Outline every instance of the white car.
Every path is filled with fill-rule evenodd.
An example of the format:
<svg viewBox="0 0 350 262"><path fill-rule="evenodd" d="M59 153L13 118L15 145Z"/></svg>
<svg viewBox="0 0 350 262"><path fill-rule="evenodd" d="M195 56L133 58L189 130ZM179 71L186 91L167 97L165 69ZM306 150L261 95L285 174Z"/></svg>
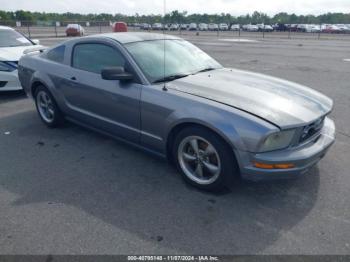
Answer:
<svg viewBox="0 0 350 262"><path fill-rule="evenodd" d="M221 31L225 31L229 30L229 28L227 24L225 23L220 23L219 26L219 30Z"/></svg>
<svg viewBox="0 0 350 262"><path fill-rule="evenodd" d="M18 61L23 54L25 50L37 47L40 41L36 40L30 40L10 27L0 26L0 91L13 91L22 89L21 85L18 79L18 73L17 69L18 65Z"/></svg>
<svg viewBox="0 0 350 262"><path fill-rule="evenodd" d="M177 24L171 24L170 28L169 29L169 30L174 31L178 30L179 29L179 25Z"/></svg>
<svg viewBox="0 0 350 262"><path fill-rule="evenodd" d="M231 30L234 31L239 31L240 29L240 25L238 24L234 24L231 26Z"/></svg>
<svg viewBox="0 0 350 262"><path fill-rule="evenodd" d="M195 23L190 23L188 30L192 31L197 30L197 24Z"/></svg>
<svg viewBox="0 0 350 262"><path fill-rule="evenodd" d="M218 31L219 29L219 28L218 24L212 23L211 22L208 26L209 31Z"/></svg>
<svg viewBox="0 0 350 262"><path fill-rule="evenodd" d="M199 31L207 31L208 29L208 24L204 23L200 23L198 26Z"/></svg>
<svg viewBox="0 0 350 262"><path fill-rule="evenodd" d="M349 33L350 32L349 27L344 24L336 24L336 26L340 29L341 33Z"/></svg>
<svg viewBox="0 0 350 262"><path fill-rule="evenodd" d="M317 33L321 31L321 29L320 25L307 25L306 28L306 32L311 33Z"/></svg>
<svg viewBox="0 0 350 262"><path fill-rule="evenodd" d="M160 23L155 23L152 25L152 29L155 30L162 30L163 29L163 25Z"/></svg>
<svg viewBox="0 0 350 262"><path fill-rule="evenodd" d="M246 31L253 32L255 32L259 31L259 27L256 25L252 25L250 24L246 26Z"/></svg>

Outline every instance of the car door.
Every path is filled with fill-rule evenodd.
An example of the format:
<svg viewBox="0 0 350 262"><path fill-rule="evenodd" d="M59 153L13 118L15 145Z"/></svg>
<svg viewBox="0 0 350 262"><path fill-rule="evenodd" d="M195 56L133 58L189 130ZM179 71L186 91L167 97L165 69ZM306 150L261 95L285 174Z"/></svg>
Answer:
<svg viewBox="0 0 350 262"><path fill-rule="evenodd" d="M128 71L132 71L127 60L118 47L108 43L96 42L85 42L76 44L72 47L71 62L71 70L66 76L65 82L61 87L61 91L65 99L71 115L74 119L112 134L134 142L139 142L140 136L140 98L142 85L134 81L125 82L117 80L106 80L102 79L101 74L102 69L110 67L123 67Z"/></svg>

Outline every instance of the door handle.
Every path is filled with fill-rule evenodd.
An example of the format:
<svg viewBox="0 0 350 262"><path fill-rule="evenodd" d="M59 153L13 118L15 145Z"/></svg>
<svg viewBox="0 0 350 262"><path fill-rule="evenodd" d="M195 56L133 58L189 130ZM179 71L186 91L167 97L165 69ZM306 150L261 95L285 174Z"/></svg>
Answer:
<svg viewBox="0 0 350 262"><path fill-rule="evenodd" d="M76 81L77 80L76 77L74 77L74 76L70 78L71 80Z"/></svg>

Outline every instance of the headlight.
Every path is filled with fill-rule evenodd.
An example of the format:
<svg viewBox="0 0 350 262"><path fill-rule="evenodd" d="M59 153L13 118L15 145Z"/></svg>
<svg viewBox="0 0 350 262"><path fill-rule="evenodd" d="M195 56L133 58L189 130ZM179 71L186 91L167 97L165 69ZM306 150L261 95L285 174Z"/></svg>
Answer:
<svg viewBox="0 0 350 262"><path fill-rule="evenodd" d="M265 139L261 145L259 151L262 152L271 151L281 149L288 147L291 143L295 133L295 130L285 130L287 131L282 131L274 133L270 135L266 138Z"/></svg>
<svg viewBox="0 0 350 262"><path fill-rule="evenodd" d="M16 66L15 63L11 62L0 62L0 71L12 72L12 71L16 70Z"/></svg>

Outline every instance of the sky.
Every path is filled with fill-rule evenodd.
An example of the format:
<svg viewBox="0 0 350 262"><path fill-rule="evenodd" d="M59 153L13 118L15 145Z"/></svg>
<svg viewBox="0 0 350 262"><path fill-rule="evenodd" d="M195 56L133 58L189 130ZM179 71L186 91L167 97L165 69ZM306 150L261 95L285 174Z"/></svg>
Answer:
<svg viewBox="0 0 350 262"><path fill-rule="evenodd" d="M190 14L193 13L229 13L236 16L258 11L273 15L280 12L295 13L299 15L313 14L317 15L329 12L337 12L350 13L350 0L166 0L166 11L169 12L173 10L186 11ZM87 14L88 13L108 13L112 14L121 13L130 15L135 13L144 14L162 14L164 9L164 0L70 0L0 0L0 10L13 11L20 10L63 13L68 12Z"/></svg>

